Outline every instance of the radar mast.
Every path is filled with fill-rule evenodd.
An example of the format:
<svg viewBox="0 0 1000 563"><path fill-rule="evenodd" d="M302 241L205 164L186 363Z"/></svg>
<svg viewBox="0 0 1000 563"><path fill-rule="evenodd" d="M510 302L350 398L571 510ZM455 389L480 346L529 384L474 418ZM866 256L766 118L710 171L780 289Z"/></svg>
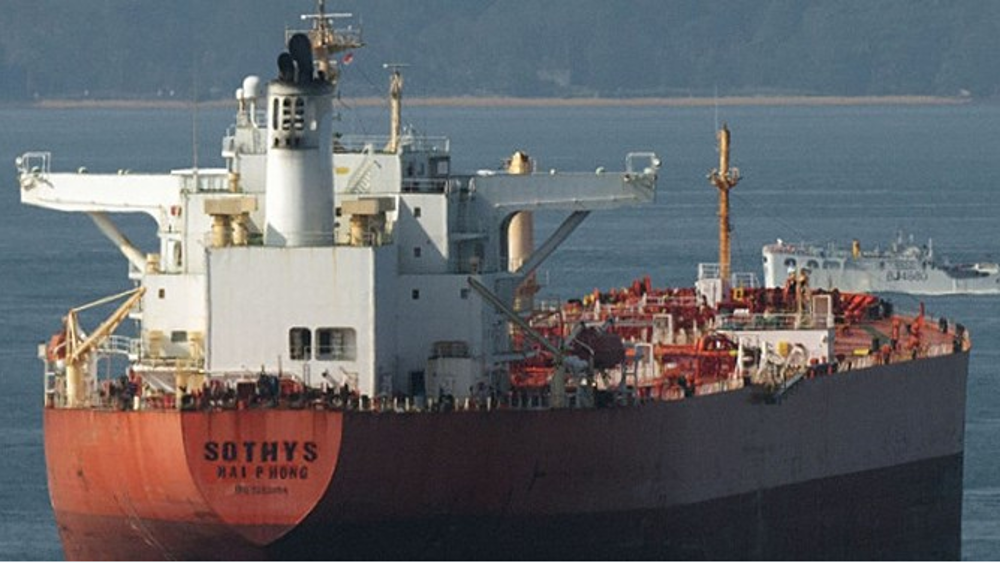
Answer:
<svg viewBox="0 0 1000 563"><path fill-rule="evenodd" d="M313 14L304 14L300 16L303 21L312 21L312 28L304 31L286 30L286 43L294 33L305 33L310 41L318 74L332 84L336 84L339 73L336 57L339 53L364 46L360 27L349 26L342 28L336 28L334 23L336 19L346 19L354 17L352 13L326 13L324 0L317 0L317 11Z"/></svg>
<svg viewBox="0 0 1000 563"><path fill-rule="evenodd" d="M717 133L719 157L719 167L711 171L708 177L710 181L719 191L719 276L722 281L724 289L728 287L730 282L730 238L731 226L729 218L729 191L736 186L740 178L738 168L729 168L729 156L730 132L724 123L722 128Z"/></svg>

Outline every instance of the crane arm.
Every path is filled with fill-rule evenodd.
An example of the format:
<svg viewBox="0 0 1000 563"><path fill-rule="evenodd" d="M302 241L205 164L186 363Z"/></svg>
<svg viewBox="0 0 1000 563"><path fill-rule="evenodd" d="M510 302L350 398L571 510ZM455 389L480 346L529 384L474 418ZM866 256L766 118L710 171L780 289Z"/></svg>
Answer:
<svg viewBox="0 0 1000 563"><path fill-rule="evenodd" d="M67 362L72 363L77 363L91 351L108 338L127 316L129 311L136 305L145 293L145 287L139 287L134 290L113 296L70 310L67 319ZM90 335L85 340L81 341L80 332L78 327L77 312L125 296L129 297Z"/></svg>

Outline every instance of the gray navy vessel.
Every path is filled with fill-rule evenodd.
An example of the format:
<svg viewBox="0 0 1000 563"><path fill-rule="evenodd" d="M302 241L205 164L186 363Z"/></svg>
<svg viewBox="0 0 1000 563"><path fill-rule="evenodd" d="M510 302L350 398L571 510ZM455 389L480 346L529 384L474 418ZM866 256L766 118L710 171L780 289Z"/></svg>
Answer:
<svg viewBox="0 0 1000 563"><path fill-rule="evenodd" d="M821 246L803 243L790 244L779 239L776 243L766 245L762 248L765 287L782 287L792 272L806 271L811 287L854 292L893 292L928 295L1000 293L1000 266L995 263L950 264L935 257L932 241L918 247L910 236L907 241L901 233L887 249L862 250L859 241L853 240L850 250L832 244Z"/></svg>

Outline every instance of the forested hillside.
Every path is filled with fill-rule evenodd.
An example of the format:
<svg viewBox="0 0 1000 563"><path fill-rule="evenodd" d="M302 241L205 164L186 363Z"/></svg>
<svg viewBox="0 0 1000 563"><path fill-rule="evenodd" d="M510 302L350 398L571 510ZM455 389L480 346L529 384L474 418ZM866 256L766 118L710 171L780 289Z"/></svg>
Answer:
<svg viewBox="0 0 1000 563"><path fill-rule="evenodd" d="M351 12L361 21L368 46L354 54L344 95L372 96L384 90L383 62L407 63L407 93L412 96L597 96L606 97L779 94L834 95L969 95L979 98L1000 95L1000 73L993 58L1000 49L1000 2L989 0L761 0L381 0L328 2L328 11ZM298 14L315 9L312 0L0 0L0 99L91 98L147 98L208 99L228 97L248 72L271 78L284 27L300 25Z"/></svg>

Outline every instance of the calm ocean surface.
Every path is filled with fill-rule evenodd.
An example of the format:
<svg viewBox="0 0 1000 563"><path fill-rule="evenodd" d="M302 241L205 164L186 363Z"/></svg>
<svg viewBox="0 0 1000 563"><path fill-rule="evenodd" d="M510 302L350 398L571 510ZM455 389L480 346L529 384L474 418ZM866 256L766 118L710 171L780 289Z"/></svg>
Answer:
<svg viewBox="0 0 1000 563"><path fill-rule="evenodd" d="M717 165L714 130L724 120L733 132L733 161L744 177L733 193L734 270L760 273L760 247L773 239L848 242L858 237L865 247L892 239L900 229L922 241L933 237L935 251L956 261L1000 261L1000 177L995 166L1000 148L1000 105L904 107L735 107L713 108L408 108L403 115L420 132L451 137L454 172L495 168L516 149L526 150L543 170L622 170L627 151L655 150L664 162L657 204L646 208L594 213L544 267L548 295L566 299L600 287L620 286L649 273L656 284L691 285L699 262L716 261L716 191L706 181L706 173ZM66 309L127 288L127 263L85 216L56 213L20 206L13 159L27 150L51 150L54 170L163 171L192 165L192 112L176 110L47 110L1 109L0 118L0 340L0 559L52 560L63 557L46 489L41 423L42 377L35 346L55 330ZM962 558L969 560L1000 559L1000 302L1000 297L940 297L926 299L929 315L953 318L969 327L974 343L968 390ZM203 109L197 113L198 161L201 166L222 166L219 139L231 118L231 110ZM389 119L375 109L345 111L341 128L349 132L384 133ZM152 249L152 220L126 215L119 224L141 247ZM916 297L891 296L899 309L917 310ZM546 215L536 221L539 231L552 230L560 218Z"/></svg>

